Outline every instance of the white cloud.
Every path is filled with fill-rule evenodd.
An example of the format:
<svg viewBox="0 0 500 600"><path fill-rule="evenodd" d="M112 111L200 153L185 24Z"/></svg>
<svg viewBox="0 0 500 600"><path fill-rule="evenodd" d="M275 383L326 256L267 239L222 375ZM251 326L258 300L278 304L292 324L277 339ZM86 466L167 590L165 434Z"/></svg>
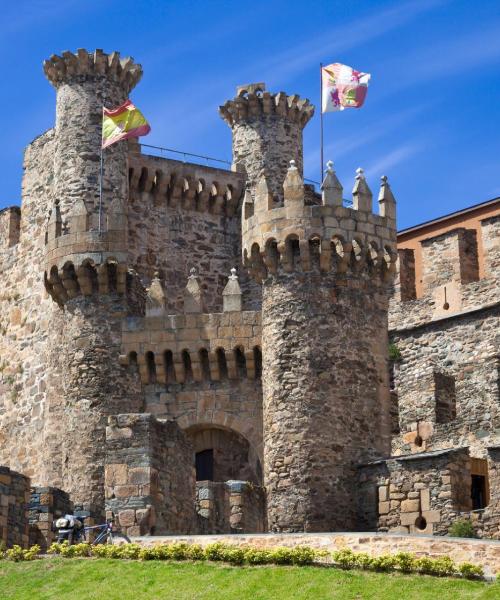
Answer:
<svg viewBox="0 0 500 600"><path fill-rule="evenodd" d="M376 176L382 176L390 169L403 162L412 156L423 150L424 145L420 143L407 143L384 155L368 167L365 171L365 175L367 179Z"/></svg>
<svg viewBox="0 0 500 600"><path fill-rule="evenodd" d="M359 148L364 147L384 137L388 133L414 117L429 108L430 104L427 103L412 107L391 115L383 120L378 120L376 124L367 129L363 129L360 135L338 138L324 147L324 155L325 161L330 159L337 161L341 157L353 152ZM315 172L319 161L320 153L319 148L307 154L304 160L304 173ZM330 115L330 118L342 118L342 113Z"/></svg>
<svg viewBox="0 0 500 600"><path fill-rule="evenodd" d="M408 23L421 14L443 5L447 0L414 0L410 2L397 3L392 7L382 11L376 10L375 13L363 18L358 18L347 24L335 27L305 43L297 45L291 45L290 50L280 53L264 63L260 62L253 66L252 71L264 76L276 86L291 79L298 74L317 65L322 61L326 61L330 57L362 45Z"/></svg>

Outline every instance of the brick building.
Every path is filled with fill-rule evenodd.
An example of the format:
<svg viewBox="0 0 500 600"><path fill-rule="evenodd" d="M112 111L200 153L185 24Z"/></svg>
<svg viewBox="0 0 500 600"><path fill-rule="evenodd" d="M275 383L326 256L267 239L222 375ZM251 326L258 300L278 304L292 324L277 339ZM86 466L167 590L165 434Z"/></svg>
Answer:
<svg viewBox="0 0 500 600"><path fill-rule="evenodd" d="M487 536L497 536L500 519L498 353L499 202L493 201L396 234L396 204L386 177L382 178L376 214L372 209L372 195L361 169L355 177L351 206L346 206L342 187L330 164L320 194L302 181L302 132L315 108L299 96L268 92L263 84L243 85L219 110L233 135L233 164L225 170L147 154L136 141L118 143L105 150L101 200L99 193L101 106L116 106L125 100L142 75L141 66L116 54L80 50L52 57L43 64L46 76L56 90L56 124L26 147L21 206L0 210L0 463L18 490L11 494L6 480L0 494L26 498L28 481L43 492L32 491L33 503L58 498L97 519L112 511L129 534L285 531L377 530L444 533L460 512L473 513L477 529ZM45 504L31 512L52 515L59 510Z"/></svg>

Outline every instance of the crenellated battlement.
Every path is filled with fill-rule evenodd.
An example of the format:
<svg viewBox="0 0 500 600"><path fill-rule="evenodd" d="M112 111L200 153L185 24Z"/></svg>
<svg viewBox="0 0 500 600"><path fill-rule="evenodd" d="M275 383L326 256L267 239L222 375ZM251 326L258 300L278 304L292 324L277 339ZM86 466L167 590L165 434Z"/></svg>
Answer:
<svg viewBox="0 0 500 600"><path fill-rule="evenodd" d="M47 291L54 301L63 307L67 301L80 296L91 296L95 294L102 294L116 293L122 295L126 293L127 285L127 265L119 262L113 257L109 257L104 262L96 263L90 258L86 258L80 263L74 263L68 260L59 268L53 264L44 274L44 284Z"/></svg>
<svg viewBox="0 0 500 600"><path fill-rule="evenodd" d="M363 269L382 276L393 272L396 258L396 238L395 201L386 177L383 177L379 195L379 214L372 214L372 195L361 169L358 170L353 191L353 208L342 207L342 187L329 163L322 189L322 205L305 205L304 185L294 161L292 161L283 185L284 201L282 206L277 205L269 189L265 172L261 176L256 189L254 200L248 192L245 197L242 220L243 254L244 263L254 278L261 281L269 274L298 271L306 272L317 269L323 272L334 270L339 273L358 272Z"/></svg>
<svg viewBox="0 0 500 600"><path fill-rule="evenodd" d="M130 153L129 158L129 192L131 197L143 201L151 201L156 206L165 206L219 215L234 216L238 209L245 179L244 174L220 169L202 166L164 158L144 155L139 153Z"/></svg>
<svg viewBox="0 0 500 600"><path fill-rule="evenodd" d="M19 242L20 234L21 208L17 206L11 206L0 210L0 250L9 248L16 245Z"/></svg>
<svg viewBox="0 0 500 600"><path fill-rule="evenodd" d="M121 84L127 93L136 85L141 78L143 73L141 65L135 63L131 57L121 58L119 52L105 53L100 48L91 53L84 49L78 49L75 53L68 51L62 52L61 56L53 55L43 63L44 73L51 84L56 88L64 83L98 77L102 77Z"/></svg>
<svg viewBox="0 0 500 600"><path fill-rule="evenodd" d="M256 83L238 86L236 97L218 108L221 116L231 128L243 121L259 118L263 115L272 115L286 119L298 124L303 128L313 116L315 108L307 99L302 99L296 94L288 95L284 92L272 93L268 92L264 83Z"/></svg>
<svg viewBox="0 0 500 600"><path fill-rule="evenodd" d="M78 265L86 259L90 259L96 264L102 264L110 257L121 262L126 262L127 254L127 224L126 209L117 197L105 208L100 211L98 202L92 200L86 201L81 198L76 200L67 214L65 219L62 218L58 203L54 204L47 219L45 240L46 256L46 264L49 271L52 266L62 267L68 261Z"/></svg>

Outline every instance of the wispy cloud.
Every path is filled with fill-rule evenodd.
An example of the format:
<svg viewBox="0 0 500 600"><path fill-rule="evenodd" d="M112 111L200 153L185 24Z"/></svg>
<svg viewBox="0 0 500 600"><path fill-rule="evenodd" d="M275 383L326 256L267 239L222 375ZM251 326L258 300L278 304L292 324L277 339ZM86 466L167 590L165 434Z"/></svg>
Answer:
<svg viewBox="0 0 500 600"><path fill-rule="evenodd" d="M274 86L285 83L297 75L331 56L344 52L365 44L388 33L410 22L417 17L424 13L446 4L448 0L415 0L403 3L399 2L390 8L333 28L319 36L315 36L313 40L297 45L291 45L290 50L276 55L269 61L267 57L265 63L260 62L254 65L252 71L264 75L267 80L272 81Z"/></svg>
<svg viewBox="0 0 500 600"><path fill-rule="evenodd" d="M500 63L500 20L488 26L458 37L438 41L428 48L418 47L411 55L403 55L385 64L385 72L397 74L385 89L385 94L392 94L396 90L404 87L418 85L434 79L445 79L459 74L465 83L474 85L476 76L473 69Z"/></svg>
<svg viewBox="0 0 500 600"><path fill-rule="evenodd" d="M363 130L360 135L340 138L324 146L324 152L325 160L330 158L336 161L341 157L351 153L358 149L373 143L382 138L395 129L406 123L429 108L429 102L403 110L377 122L377 124L372 126L368 129ZM304 161L304 169L305 173L313 172L317 167L321 150L317 149L308 153Z"/></svg>
<svg viewBox="0 0 500 600"><path fill-rule="evenodd" d="M408 143L404 144L390 152L384 155L376 161L371 164L365 171L365 175L368 179L375 176L380 176L386 173L386 171L405 161L412 156L423 150L425 146L423 143L416 142L414 143Z"/></svg>

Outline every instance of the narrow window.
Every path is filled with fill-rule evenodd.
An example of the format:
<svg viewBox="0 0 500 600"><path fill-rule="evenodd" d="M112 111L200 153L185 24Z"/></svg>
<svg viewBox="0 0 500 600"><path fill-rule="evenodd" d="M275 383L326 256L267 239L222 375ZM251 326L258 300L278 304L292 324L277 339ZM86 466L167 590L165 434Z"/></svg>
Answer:
<svg viewBox="0 0 500 600"><path fill-rule="evenodd" d="M217 360L221 380L222 379L227 379L228 377L228 372L226 358L224 349L220 348L216 351Z"/></svg>
<svg viewBox="0 0 500 600"><path fill-rule="evenodd" d="M166 375L167 383L173 383L176 381L172 350L166 350L164 353L164 366Z"/></svg>
<svg viewBox="0 0 500 600"><path fill-rule="evenodd" d="M150 383L156 383L156 366L155 362L154 353L150 351L146 353L146 363L148 372L149 382Z"/></svg>
<svg viewBox="0 0 500 600"><path fill-rule="evenodd" d="M213 481L214 477L214 462L213 449L208 449L200 452L196 453L195 458L196 480L199 481Z"/></svg>
<svg viewBox="0 0 500 600"><path fill-rule="evenodd" d="M487 500L486 477L483 475L477 475L471 474L471 488L472 510L484 509L487 505Z"/></svg>
<svg viewBox="0 0 500 600"><path fill-rule="evenodd" d="M253 350L254 358L255 378L258 379L262 377L262 356L261 349L257 346L255 346Z"/></svg>
<svg viewBox="0 0 500 600"><path fill-rule="evenodd" d="M204 380L210 380L211 377L208 351L205 349L201 349L199 352L199 358L202 375Z"/></svg>
<svg viewBox="0 0 500 600"><path fill-rule="evenodd" d="M136 371L138 366L137 355L138 354L134 351L133 351L129 353L129 365L133 371Z"/></svg>
<svg viewBox="0 0 500 600"><path fill-rule="evenodd" d="M188 351L183 349L182 354L182 358L184 370L185 377L185 381L188 382L193 380L193 375L190 355Z"/></svg>
<svg viewBox="0 0 500 600"><path fill-rule="evenodd" d="M246 363L246 359L244 353L241 348L237 347L234 352L236 366L238 374L239 379L246 378L247 374Z"/></svg>

